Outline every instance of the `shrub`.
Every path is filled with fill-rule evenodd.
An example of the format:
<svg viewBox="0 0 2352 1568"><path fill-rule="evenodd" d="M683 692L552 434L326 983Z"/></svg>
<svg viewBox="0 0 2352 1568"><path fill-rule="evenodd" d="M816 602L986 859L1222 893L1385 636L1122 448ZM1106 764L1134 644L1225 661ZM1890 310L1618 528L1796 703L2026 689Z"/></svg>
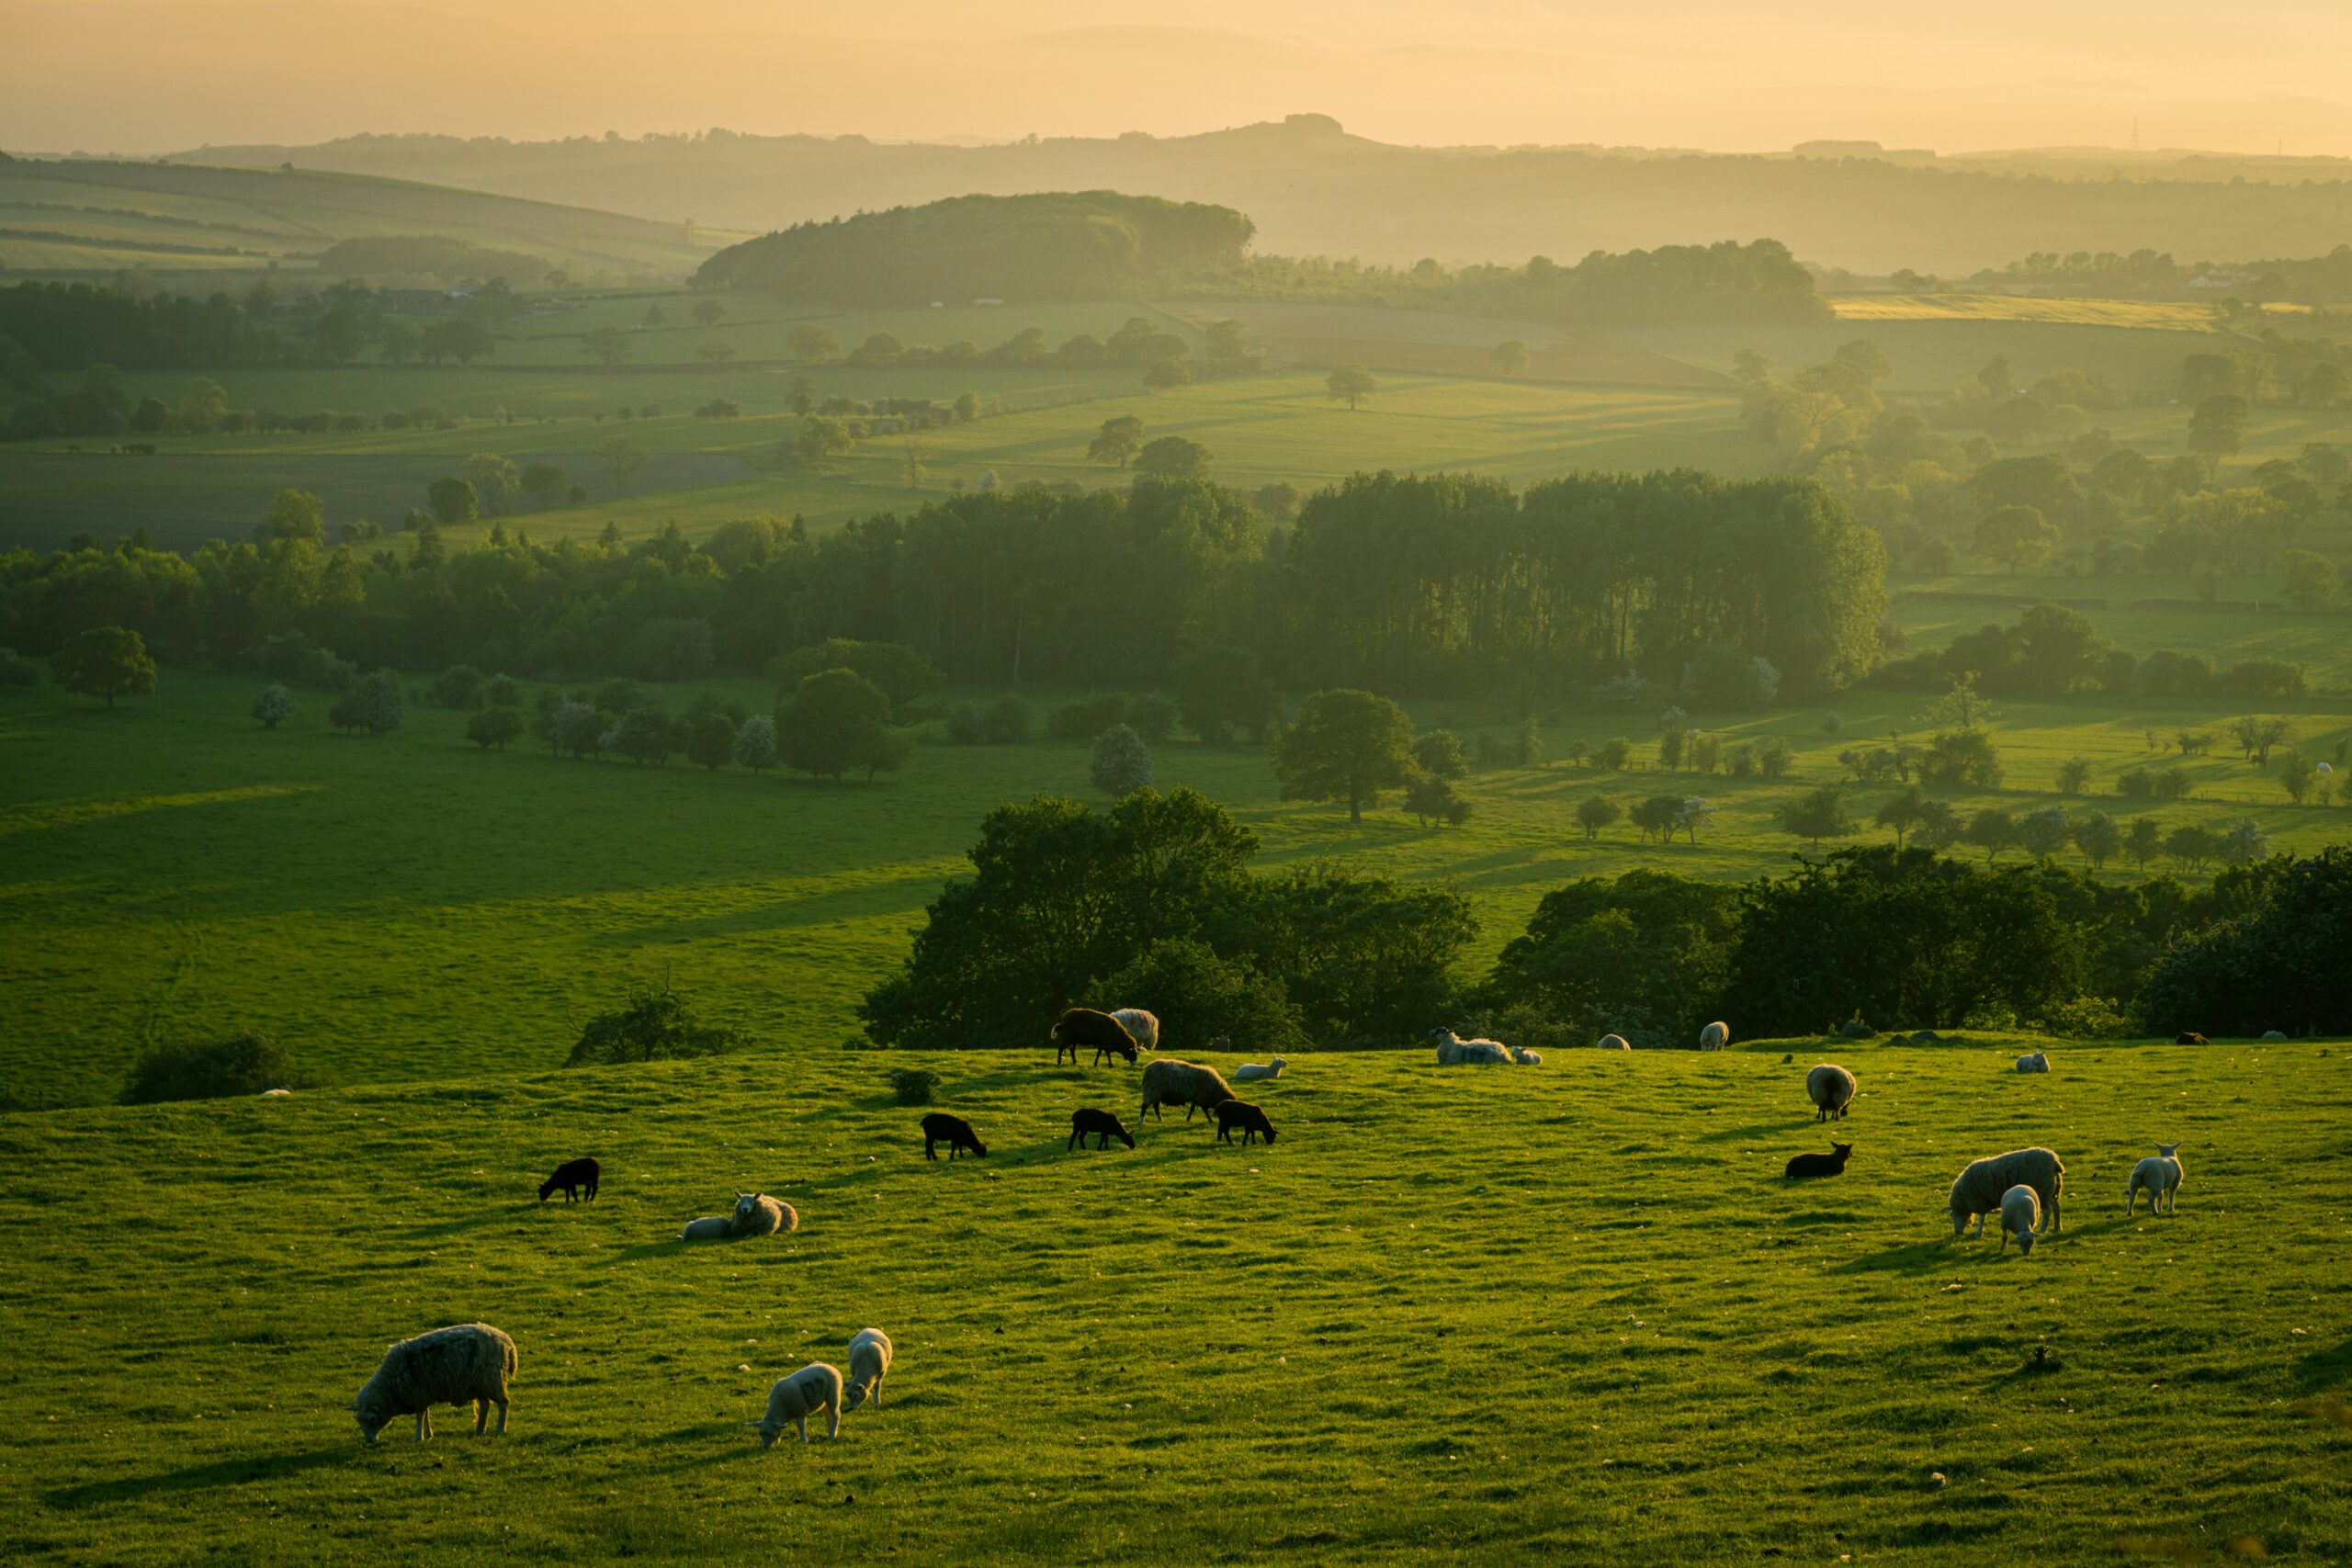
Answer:
<svg viewBox="0 0 2352 1568"><path fill-rule="evenodd" d="M0 649L0 689L26 689L37 684L40 677L38 664L9 649Z"/></svg>
<svg viewBox="0 0 2352 1568"><path fill-rule="evenodd" d="M733 743L732 757L737 763L758 773L775 765L778 761L778 750L774 721L767 716L748 718L738 730Z"/></svg>
<svg viewBox="0 0 2352 1568"><path fill-rule="evenodd" d="M523 734L524 725L519 712L511 706L491 706L475 713L469 718L465 737L485 750L493 748L503 750L507 743Z"/></svg>
<svg viewBox="0 0 2352 1568"><path fill-rule="evenodd" d="M1069 702L1055 708L1046 720L1046 734L1052 739L1068 741L1085 740L1098 736L1112 726L1126 724L1130 701L1125 694L1113 694Z"/></svg>
<svg viewBox="0 0 2352 1568"><path fill-rule="evenodd" d="M983 736L990 743L1012 743L1028 740L1034 728L1034 716L1028 705L1019 697L1006 696L989 705L983 717Z"/></svg>
<svg viewBox="0 0 2352 1568"><path fill-rule="evenodd" d="M1402 807L1424 826L1435 822L1444 826L1459 826L1469 818L1473 811L1468 803L1459 798L1448 779L1428 773L1418 773L1406 784Z"/></svg>
<svg viewBox="0 0 2352 1568"><path fill-rule="evenodd" d="M252 716L268 729L274 729L277 726L293 716L297 705L291 694L284 684L272 682L256 699L251 711Z"/></svg>
<svg viewBox="0 0 2352 1568"><path fill-rule="evenodd" d="M1468 761L1459 738L1445 728L1439 728L1419 736L1413 743L1412 753L1416 764L1427 773L1440 780L1459 780L1468 773Z"/></svg>
<svg viewBox="0 0 2352 1568"><path fill-rule="evenodd" d="M520 698L520 686L512 677L504 674L499 674L490 678L482 686L481 700L490 706L512 707L518 705Z"/></svg>
<svg viewBox="0 0 2352 1568"><path fill-rule="evenodd" d="M405 716L405 701L397 676L390 671L377 671L360 679L330 708L329 722L336 728L351 731L363 729L377 736L400 727Z"/></svg>
<svg viewBox="0 0 2352 1568"><path fill-rule="evenodd" d="M962 704L950 710L944 724L945 736L953 743L962 745L980 745L986 739L986 716L977 705Z"/></svg>
<svg viewBox="0 0 2352 1568"><path fill-rule="evenodd" d="M685 1000L666 986L657 988L632 988L626 1007L593 1017L565 1062L568 1066L623 1064L713 1055L741 1046L745 1038L739 1031L699 1023Z"/></svg>
<svg viewBox="0 0 2352 1568"><path fill-rule="evenodd" d="M2091 764L2086 757L2075 756L2061 763L2056 773L2056 784L2060 793L2075 796L2085 793L2092 770Z"/></svg>
<svg viewBox="0 0 2352 1568"><path fill-rule="evenodd" d="M424 700L435 706L455 709L469 708L479 705L484 678L479 671L470 666L461 664L451 666L424 688Z"/></svg>
<svg viewBox="0 0 2352 1568"><path fill-rule="evenodd" d="M1146 740L1155 744L1165 741L1175 727L1179 716L1178 704L1165 694L1155 692L1138 697L1132 703L1127 722Z"/></svg>
<svg viewBox="0 0 2352 1568"><path fill-rule="evenodd" d="M1116 723L1102 732L1095 740L1090 772L1096 787L1117 798L1151 785L1152 760L1144 739L1132 727Z"/></svg>
<svg viewBox="0 0 2352 1568"><path fill-rule="evenodd" d="M892 1071L889 1080L893 1096L897 1103L903 1106L915 1106L934 1103L936 1091L944 1080L937 1072L927 1068L907 1068Z"/></svg>
<svg viewBox="0 0 2352 1568"><path fill-rule="evenodd" d="M1774 699L1781 683L1781 673L1769 660L1726 643L1702 646L1685 671L1682 684L1684 700L1707 708L1744 711L1765 707Z"/></svg>
<svg viewBox="0 0 2352 1568"><path fill-rule="evenodd" d="M299 1072L288 1056L266 1036L249 1032L214 1043L167 1044L152 1048L139 1057L119 1097L120 1103L131 1105L256 1095L271 1088L302 1088L311 1081Z"/></svg>

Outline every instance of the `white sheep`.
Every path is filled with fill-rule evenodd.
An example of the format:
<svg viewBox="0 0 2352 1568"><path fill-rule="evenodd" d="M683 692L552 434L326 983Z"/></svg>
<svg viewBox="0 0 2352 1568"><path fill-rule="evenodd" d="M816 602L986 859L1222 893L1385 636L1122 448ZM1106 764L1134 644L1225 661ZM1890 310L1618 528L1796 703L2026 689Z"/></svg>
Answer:
<svg viewBox="0 0 2352 1568"><path fill-rule="evenodd" d="M1438 1064L1442 1066L1463 1065L1510 1065L1513 1060L1510 1049L1498 1042L1482 1038L1464 1040L1450 1029L1436 1029L1430 1032L1435 1042Z"/></svg>
<svg viewBox="0 0 2352 1568"><path fill-rule="evenodd" d="M818 1362L776 1382L771 1390L765 1413L762 1419L746 1423L760 1432L763 1449L773 1445L787 1424L797 1425L801 1440L808 1443L807 1416L822 1412L830 1416L827 1437L838 1438L843 1382L841 1372L830 1364Z"/></svg>
<svg viewBox="0 0 2352 1568"><path fill-rule="evenodd" d="M2177 1192L2184 1174L2177 1152L2184 1145L2157 1145L2157 1156L2144 1157L2137 1162L2127 1187L2127 1216L2134 1213L2137 1192L2145 1189L2151 1195L2151 1213L2177 1213Z"/></svg>
<svg viewBox="0 0 2352 1568"><path fill-rule="evenodd" d="M1816 1107L1816 1121L1845 1118L1857 1089L1856 1076L1841 1066L1825 1063L1816 1066L1807 1073L1806 1089L1809 1099Z"/></svg>
<svg viewBox="0 0 2352 1568"><path fill-rule="evenodd" d="M2031 1187L2020 1184L2011 1187L2002 1197L1999 1209L2001 1219L2003 1255L2012 1236L2016 1239L2022 1256L2030 1256L2041 1218L2041 1201Z"/></svg>
<svg viewBox="0 0 2352 1568"><path fill-rule="evenodd" d="M2034 1146L1973 1161L1954 1179L1948 1201L1956 1238L1965 1231L1971 1218L1976 1219L1975 1235L1981 1235L1984 1215L1998 1211L2002 1199L2011 1187L2021 1184L2032 1187L2047 1215L2047 1228L2053 1232L2063 1228L2060 1203L2064 1168L2056 1153L2045 1147Z"/></svg>
<svg viewBox="0 0 2352 1568"><path fill-rule="evenodd" d="M681 1240L688 1242L728 1239L732 1234L732 1214L727 1215L700 1217L687 1223L681 1234Z"/></svg>
<svg viewBox="0 0 2352 1568"><path fill-rule="evenodd" d="M2050 1069L2046 1053L2037 1052L2017 1056L2014 1069L2020 1074L2046 1074Z"/></svg>
<svg viewBox="0 0 2352 1568"><path fill-rule="evenodd" d="M1127 1008L1112 1010L1110 1015L1124 1026L1138 1049L1147 1051L1155 1049L1159 1031L1159 1023L1155 1014L1143 1009Z"/></svg>
<svg viewBox="0 0 2352 1568"><path fill-rule="evenodd" d="M269 1089L259 1092L259 1097L267 1098L291 1096L292 1090L281 1087Z"/></svg>
<svg viewBox="0 0 2352 1568"><path fill-rule="evenodd" d="M1141 1079L1141 1100L1137 1121L1147 1112L1159 1118L1159 1107L1169 1104L1185 1105L1189 1122L1194 1110L1211 1110L1216 1104L1235 1098L1229 1085L1214 1068L1170 1058L1159 1058L1145 1066Z"/></svg>
<svg viewBox="0 0 2352 1568"><path fill-rule="evenodd" d="M476 1405L476 1436L483 1434L491 1404L499 1407L498 1434L505 1432L508 1409L508 1386L519 1365L514 1344L505 1333L487 1324L476 1323L441 1328L393 1345L350 1405L367 1441L373 1444L383 1427L398 1416L414 1414L417 1443L432 1437L428 1408L435 1404Z"/></svg>
<svg viewBox="0 0 2352 1568"><path fill-rule="evenodd" d="M2283 1032L2275 1029L2265 1032L2261 1038L2262 1043L2288 1043L2289 1037Z"/></svg>
<svg viewBox="0 0 2352 1568"><path fill-rule="evenodd" d="M848 1394L842 1407L846 1411L857 1409L870 1394L877 1409L881 1406L881 1385L892 1364L894 1350L888 1334L876 1327L868 1327L854 1335L850 1342Z"/></svg>
<svg viewBox="0 0 2352 1568"><path fill-rule="evenodd" d="M1727 1024L1719 1021L1708 1023L1702 1029L1699 1039L1699 1049L1702 1051L1721 1051L1728 1045L1730 1033Z"/></svg>
<svg viewBox="0 0 2352 1568"><path fill-rule="evenodd" d="M1513 1046L1510 1050L1513 1062L1518 1065L1530 1066L1541 1066L1543 1059L1541 1054L1535 1050Z"/></svg>
<svg viewBox="0 0 2352 1568"><path fill-rule="evenodd" d="M1597 1048L1604 1050L1629 1051L1633 1048L1623 1036L1613 1033L1607 1033L1596 1043Z"/></svg>
<svg viewBox="0 0 2352 1568"><path fill-rule="evenodd" d="M1232 1076L1234 1081L1254 1081L1275 1078L1280 1076L1285 1065L1283 1057L1275 1056L1267 1064L1244 1064L1236 1068Z"/></svg>
<svg viewBox="0 0 2352 1568"><path fill-rule="evenodd" d="M739 1192L729 1221L729 1235L732 1236L756 1236L797 1230L797 1213L787 1203L762 1193Z"/></svg>

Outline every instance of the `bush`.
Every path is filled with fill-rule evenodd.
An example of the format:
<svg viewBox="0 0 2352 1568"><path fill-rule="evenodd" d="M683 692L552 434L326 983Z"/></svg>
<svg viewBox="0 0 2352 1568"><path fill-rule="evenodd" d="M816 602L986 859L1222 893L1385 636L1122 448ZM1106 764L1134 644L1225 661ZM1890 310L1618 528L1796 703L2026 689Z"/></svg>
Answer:
<svg viewBox="0 0 2352 1568"><path fill-rule="evenodd" d="M962 704L950 710L944 724L945 736L953 743L960 745L974 745L982 743L986 738L986 718L984 713L976 704Z"/></svg>
<svg viewBox="0 0 2352 1568"><path fill-rule="evenodd" d="M569 1066L623 1064L713 1055L741 1046L745 1037L738 1031L699 1023L685 1000L666 986L659 988L632 988L626 1008L594 1016L585 1027L565 1063Z"/></svg>
<svg viewBox="0 0 2352 1568"><path fill-rule="evenodd" d="M524 725L520 714L512 706L491 706L473 714L469 720L465 737L483 749L504 750L506 744L523 734Z"/></svg>
<svg viewBox="0 0 2352 1568"><path fill-rule="evenodd" d="M1132 704L1127 722L1147 741L1156 744L1165 741L1172 731L1179 716L1178 704L1171 697L1155 691L1138 697Z"/></svg>
<svg viewBox="0 0 2352 1568"><path fill-rule="evenodd" d="M1255 1051L1275 1054L1307 1043L1301 1021L1280 980L1265 975L1243 959L1222 957L1202 942L1188 939L1164 939L1151 943L1131 963L1092 987L1092 1005L1108 1009L1148 996L1160 1022L1160 1039L1205 1043L1222 1036Z"/></svg>
<svg viewBox="0 0 2352 1568"><path fill-rule="evenodd" d="M1035 727L1034 716L1028 705L1018 697L1007 696L991 705L986 712L983 722L984 739L990 743L1011 743L1027 741Z"/></svg>
<svg viewBox="0 0 2352 1568"><path fill-rule="evenodd" d="M741 411L737 403L723 398L718 398L695 408L693 413L699 418L736 418L741 416Z"/></svg>
<svg viewBox="0 0 2352 1568"><path fill-rule="evenodd" d="M1440 780L1460 780L1468 774L1468 761L1460 739L1447 728L1439 728L1419 736L1413 743L1412 753L1416 764L1425 773Z"/></svg>
<svg viewBox="0 0 2352 1568"><path fill-rule="evenodd" d="M452 709L463 709L476 706L481 701L483 675L470 665L453 665L427 685L424 694L425 701L432 705Z"/></svg>
<svg viewBox="0 0 2352 1568"><path fill-rule="evenodd" d="M378 671L359 679L330 709L329 723L337 728L349 731L363 730L379 735L398 728L404 720L405 702L397 676L390 671Z"/></svg>
<svg viewBox="0 0 2352 1568"><path fill-rule="evenodd" d="M511 676L501 674L491 677L484 684L481 693L481 700L490 706L511 707L518 705L520 698L520 686Z"/></svg>
<svg viewBox="0 0 2352 1568"><path fill-rule="evenodd" d="M1151 785L1152 764L1149 751L1140 734L1125 724L1115 724L1105 729L1095 740L1090 773L1096 786L1117 798Z"/></svg>
<svg viewBox="0 0 2352 1568"><path fill-rule="evenodd" d="M649 681L672 682L696 678L707 673L715 663L712 628L707 619L700 617L671 617L648 620L629 637L619 661L637 677Z"/></svg>
<svg viewBox="0 0 2352 1568"><path fill-rule="evenodd" d="M1685 671L1681 690L1685 700L1707 708L1746 711L1765 707L1775 698L1781 683L1781 673L1769 660L1726 643L1702 646Z"/></svg>
<svg viewBox="0 0 2352 1568"><path fill-rule="evenodd" d="M1425 827L1433 822L1445 826L1458 826L1469 819L1473 810L1468 803L1459 798L1449 779L1428 773L1418 773L1406 784L1403 798L1403 808Z"/></svg>
<svg viewBox="0 0 2352 1568"><path fill-rule="evenodd" d="M892 1071L889 1080L893 1096L898 1105L915 1106L934 1103L937 1090L944 1080L939 1073L927 1068L910 1068Z"/></svg>
<svg viewBox="0 0 2352 1568"><path fill-rule="evenodd" d="M269 1089L305 1087L311 1080L299 1072L288 1056L265 1035L248 1032L217 1043L170 1044L152 1048L139 1057L119 1097L119 1103L132 1105L257 1095Z"/></svg>
<svg viewBox="0 0 2352 1568"><path fill-rule="evenodd" d="M0 689L27 689L38 683L40 676L38 664L8 649L0 649Z"/></svg>
<svg viewBox="0 0 2352 1568"><path fill-rule="evenodd" d="M1113 726L1126 724L1129 712L1129 699L1125 694L1114 694L1069 702L1056 707L1046 721L1048 739L1066 741L1087 740L1098 736Z"/></svg>
<svg viewBox="0 0 2352 1568"><path fill-rule="evenodd" d="M292 716L298 705L285 684L273 682L256 699L251 711L252 716L267 729L274 729L280 723Z"/></svg>

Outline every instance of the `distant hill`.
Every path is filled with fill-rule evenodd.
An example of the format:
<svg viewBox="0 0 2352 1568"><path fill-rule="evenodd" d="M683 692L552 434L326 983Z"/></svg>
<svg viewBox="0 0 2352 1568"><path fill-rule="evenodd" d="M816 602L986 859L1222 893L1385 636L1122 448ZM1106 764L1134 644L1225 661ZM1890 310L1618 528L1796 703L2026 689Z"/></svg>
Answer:
<svg viewBox="0 0 2352 1568"><path fill-rule="evenodd" d="M1772 235L1806 261L1882 275L1902 267L1958 276L2037 252L2163 250L2185 260L2324 254L2352 231L2352 162L2057 149L1945 156L1861 142L1808 143L1808 155L1736 155L1591 147L1408 148L1351 135L1326 116L1299 117L1180 138L1054 139L997 145L876 144L859 137L699 135L544 142L424 136L350 138L312 147L210 148L188 156L210 163L333 168L496 191L757 231L956 196L1105 188L1232 207L1255 219L1262 250L1386 263L1573 260L1586 254Z"/></svg>
<svg viewBox="0 0 2352 1568"><path fill-rule="evenodd" d="M8 160L0 163L0 262L12 273L101 273L139 265L160 271L305 267L345 243L429 235L447 246L565 266L577 276L683 276L735 234L691 235L686 225L363 174L152 163ZM398 259L397 248L377 244L374 263Z"/></svg>
<svg viewBox="0 0 2352 1568"><path fill-rule="evenodd" d="M808 222L722 250L702 265L695 281L705 287L763 288L798 302L855 305L906 305L941 299L1074 300L1114 299L1150 289L1180 276L1238 266L1253 229L1249 218L1230 209L1100 191L1004 197L968 196L825 222Z"/></svg>

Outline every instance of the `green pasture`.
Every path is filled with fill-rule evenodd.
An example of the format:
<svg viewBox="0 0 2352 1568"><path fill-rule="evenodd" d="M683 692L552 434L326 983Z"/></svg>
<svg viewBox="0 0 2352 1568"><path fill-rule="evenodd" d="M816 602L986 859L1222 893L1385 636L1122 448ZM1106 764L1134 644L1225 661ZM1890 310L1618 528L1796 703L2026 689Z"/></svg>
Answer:
<svg viewBox="0 0 2352 1568"><path fill-rule="evenodd" d="M926 728L905 771L872 784L558 758L532 741L485 753L462 739L465 714L412 706L406 727L380 738L346 738L323 724L330 697L308 692L288 725L266 732L246 716L258 680L165 671L159 692L110 711L48 686L0 702L0 978L11 1001L4 1090L27 1104L108 1099L144 1044L261 1029L326 1077L345 1082L537 1069L561 1061L588 1017L664 976L774 1054L832 1045L856 1031L855 1001L901 959L925 905L955 873L989 807L1041 791L1095 800L1082 742L955 748ZM1260 836L1267 865L1322 860L1458 887L1482 922L1465 973L1476 979L1552 886L1644 865L1731 881L1783 870L1800 846L1777 823L1785 799L1840 776L1838 750L1924 733L1926 697L1856 693L1839 705L1837 736L1817 711L1694 717L1730 741L1781 736L1798 754L1783 782L1657 772L1653 715L1559 715L1542 728L1547 765L1477 772L1461 786L1476 815L1461 829L1421 828L1389 800L1354 829L1337 807L1282 802L1261 750L1172 739L1155 749L1155 783L1199 786ZM2253 817L2279 848L2308 851L2352 835L2352 808L2291 805L2273 778L2226 756L2192 760L2193 798L2158 807L2115 797L2114 777L2152 756L2143 732L2219 727L2228 711L2014 705L1999 721L2007 790L1951 796L1956 807L2066 806L2174 822ZM1588 844L1572 813L1591 792L1631 805L1648 795L1706 795L1717 815L1695 843L1644 844L1622 823ZM2343 715L2315 705L2290 716L2294 742L2323 757L2351 732ZM1564 761L1571 742L1634 739L1637 769L1615 775ZM1413 705L1423 727L1449 720L1469 739L1508 728L1484 705ZM2058 765L2077 753L2094 763L2093 798L2051 795ZM760 682L710 682L761 709L772 699ZM1849 804L1865 819L1889 790L1856 789ZM1041 714L1070 693L1028 692Z"/></svg>

